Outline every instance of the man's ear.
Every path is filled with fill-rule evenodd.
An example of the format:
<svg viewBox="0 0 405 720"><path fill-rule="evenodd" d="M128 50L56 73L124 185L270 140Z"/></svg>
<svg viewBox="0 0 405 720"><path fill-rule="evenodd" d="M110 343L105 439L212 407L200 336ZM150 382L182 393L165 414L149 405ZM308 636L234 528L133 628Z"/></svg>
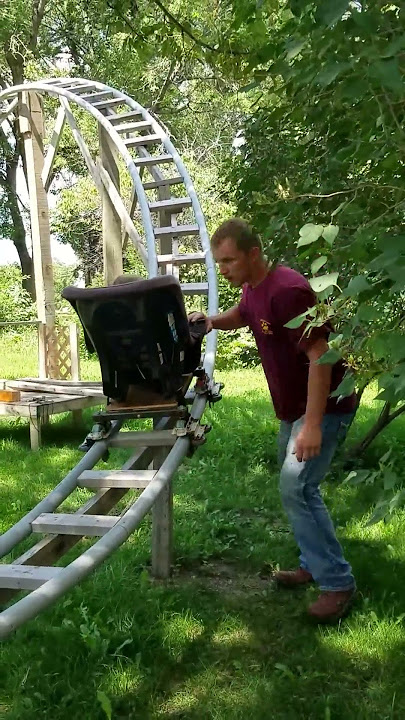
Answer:
<svg viewBox="0 0 405 720"><path fill-rule="evenodd" d="M255 262L256 262L260 259L261 255L261 251L259 247L251 247L249 251L250 259Z"/></svg>

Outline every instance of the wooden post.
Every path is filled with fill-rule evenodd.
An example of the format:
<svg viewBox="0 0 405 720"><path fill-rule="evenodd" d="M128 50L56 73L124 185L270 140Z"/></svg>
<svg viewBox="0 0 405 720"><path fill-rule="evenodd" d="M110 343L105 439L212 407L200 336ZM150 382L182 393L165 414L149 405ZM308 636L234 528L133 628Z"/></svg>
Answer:
<svg viewBox="0 0 405 720"><path fill-rule="evenodd" d="M101 189L102 211L103 255L104 281L108 285L112 284L116 277L123 274L122 249L122 237L121 220L106 190L103 186ZM119 193L120 185L119 172L117 161L116 151L108 135L102 126L99 124L99 137L100 159L101 164L108 173Z"/></svg>
<svg viewBox="0 0 405 720"><path fill-rule="evenodd" d="M80 358L79 351L78 328L75 322L69 325L70 348L71 366L71 380L78 382L80 379ZM83 420L82 409L72 411L72 417L73 425L80 426Z"/></svg>
<svg viewBox="0 0 405 720"><path fill-rule="evenodd" d="M42 110L39 97L35 92L23 92L20 110L20 127L24 142L24 150L25 154L30 205L32 246L37 304L38 320L49 327L53 327L55 314L54 297L54 288L47 195L42 180L42 173L44 164L43 145L43 139L44 131Z"/></svg>
<svg viewBox="0 0 405 720"><path fill-rule="evenodd" d="M172 560L173 528L173 499L172 480L170 480L155 502L152 508L152 557L151 561L152 569L152 576L159 579L166 579L170 577ZM168 453L167 447L156 451L153 463L152 462L153 469L158 470L166 458Z"/></svg>
<svg viewBox="0 0 405 720"><path fill-rule="evenodd" d="M80 357L79 352L78 329L76 323L71 323L69 326L70 348L71 360L71 369L72 381L80 381Z"/></svg>
<svg viewBox="0 0 405 720"><path fill-rule="evenodd" d="M46 379L47 377L46 345L46 328L45 323L41 322L38 326L38 375L40 379Z"/></svg>
<svg viewBox="0 0 405 720"><path fill-rule="evenodd" d="M43 419L41 410L41 406L34 406L34 408L31 412L29 420L30 436L30 442L31 450L36 451L41 447L41 443L42 425Z"/></svg>

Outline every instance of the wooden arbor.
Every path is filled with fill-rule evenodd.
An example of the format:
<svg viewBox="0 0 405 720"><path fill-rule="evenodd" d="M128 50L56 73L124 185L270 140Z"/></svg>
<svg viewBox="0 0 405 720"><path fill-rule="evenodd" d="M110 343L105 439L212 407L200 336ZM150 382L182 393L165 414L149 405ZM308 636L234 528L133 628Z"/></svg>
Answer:
<svg viewBox="0 0 405 720"><path fill-rule="evenodd" d="M182 281L182 271L186 265L197 263L204 267L205 281L196 283L183 283L183 293L194 295L208 295L208 312L215 312L217 302L216 279L204 218L191 180L176 150L165 131L151 114L127 95L101 83L75 78L57 78L6 89L0 93L0 100L6 104L0 118L18 114L24 143L29 190L35 282L37 297L38 319L42 325L40 348L40 376L47 379L60 374L60 353L58 346L67 344L55 328L55 305L47 193L52 183L54 163L65 124L69 127L102 199L103 261L105 283L110 284L123 271L122 250L128 241L132 241L150 277L163 273L173 273ZM74 107L91 115L97 123L99 142L97 157L93 157L80 129ZM58 104L51 141L44 152L44 123L41 98L47 95L57 98ZM128 187L128 179L131 190L126 202L122 198L120 190L123 185ZM142 222L142 230L133 223L136 209ZM187 252L181 245L187 236Z"/></svg>

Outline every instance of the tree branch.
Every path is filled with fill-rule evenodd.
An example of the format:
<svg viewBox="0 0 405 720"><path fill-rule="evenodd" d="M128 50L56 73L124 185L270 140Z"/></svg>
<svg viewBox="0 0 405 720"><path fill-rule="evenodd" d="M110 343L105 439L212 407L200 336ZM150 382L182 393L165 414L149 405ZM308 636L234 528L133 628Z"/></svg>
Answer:
<svg viewBox="0 0 405 720"><path fill-rule="evenodd" d="M250 53L233 50L227 51L229 52L218 50L220 49L206 43L200 38L196 37L188 28L184 27L180 21L164 6L160 0L152 0L153 3L158 6L170 23L179 29L182 34L190 38L193 42L202 47L216 53L230 54L236 56L248 56Z"/></svg>
<svg viewBox="0 0 405 720"><path fill-rule="evenodd" d="M167 76L162 87L159 92L158 97L152 103L150 110L152 112L157 112L162 101L168 90L170 85L177 66L177 60L172 60Z"/></svg>
<svg viewBox="0 0 405 720"><path fill-rule="evenodd" d="M32 17L32 29L30 37L28 44L28 48L32 51L36 49L38 38L39 31L40 27L46 8L47 0L34 0L33 6Z"/></svg>

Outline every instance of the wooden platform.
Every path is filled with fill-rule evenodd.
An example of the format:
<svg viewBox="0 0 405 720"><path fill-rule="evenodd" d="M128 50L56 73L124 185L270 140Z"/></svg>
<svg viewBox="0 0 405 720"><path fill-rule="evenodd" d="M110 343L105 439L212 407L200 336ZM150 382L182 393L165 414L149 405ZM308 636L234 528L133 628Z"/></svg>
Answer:
<svg viewBox="0 0 405 720"><path fill-rule="evenodd" d="M21 394L20 400L16 402L0 402L0 416L6 416L23 417L29 419L31 449L36 450L41 446L41 429L51 415L66 412L72 412L74 422L78 422L81 417L81 411L88 407L93 407L100 404L105 404L106 400L102 390L101 382L83 382L56 380L42 380L35 378L24 378L19 380L0 380L0 388L6 390L19 390Z"/></svg>

